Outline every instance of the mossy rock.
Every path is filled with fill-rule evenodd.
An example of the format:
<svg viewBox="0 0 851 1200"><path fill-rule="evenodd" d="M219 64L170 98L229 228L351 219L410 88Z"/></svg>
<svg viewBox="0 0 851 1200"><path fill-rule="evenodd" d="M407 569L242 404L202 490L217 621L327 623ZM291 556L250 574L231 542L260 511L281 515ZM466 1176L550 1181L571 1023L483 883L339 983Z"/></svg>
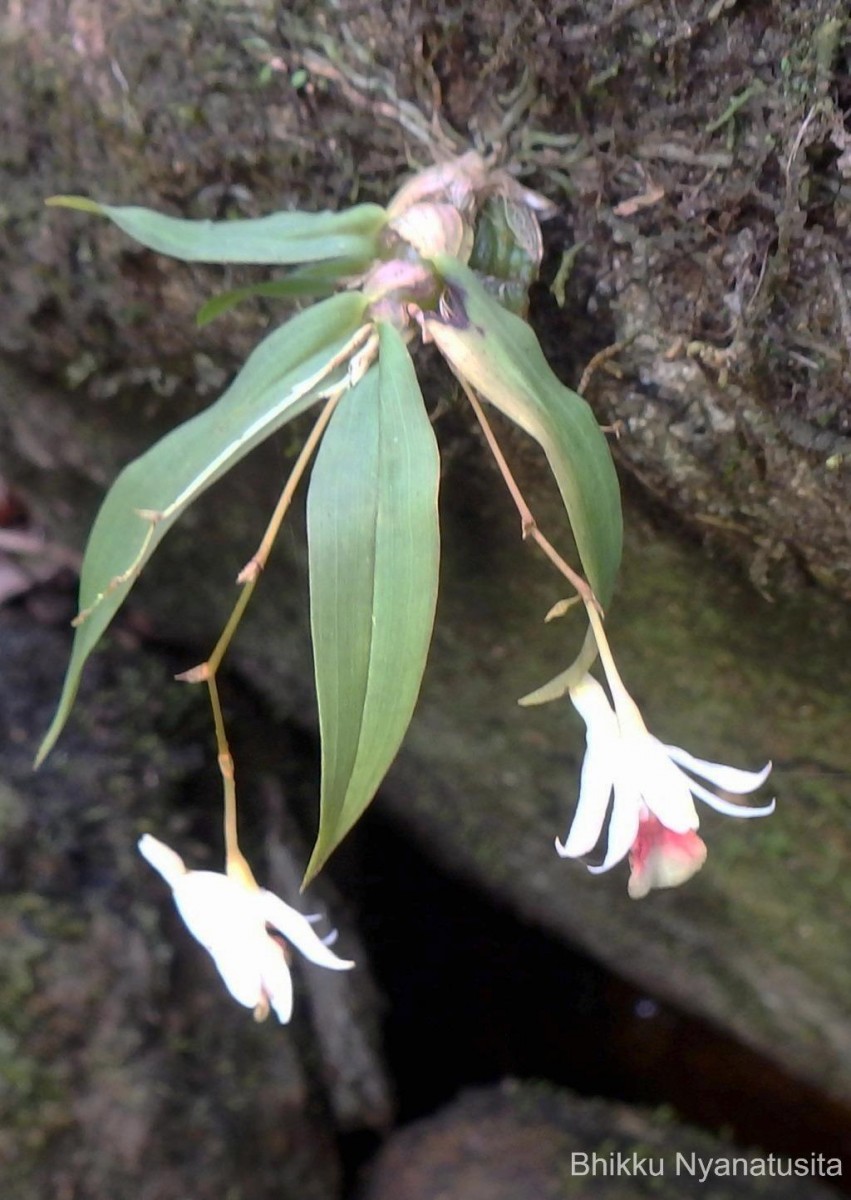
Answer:
<svg viewBox="0 0 851 1200"><path fill-rule="evenodd" d="M704 1197L713 1200L760 1198L764 1200L829 1200L840 1159L788 1158L746 1152L678 1123L665 1111L652 1112L604 1102L583 1100L567 1092L532 1083L507 1080L500 1085L468 1091L434 1115L398 1132L382 1151L365 1188L364 1200L431 1200L440 1195L457 1200L585 1200L661 1200Z"/></svg>
<svg viewBox="0 0 851 1200"><path fill-rule="evenodd" d="M203 733L187 690L167 687L167 663L131 643L107 649L84 684L84 715L56 756L33 776L32 755L60 677L67 639L19 612L0 611L0 726L4 731L3 779L0 783L0 844L4 889L0 911L0 1062L4 1198L26 1200L34 1195L83 1194L97 1200L132 1194L163 1200L228 1196L330 1200L341 1186L337 1133L387 1123L389 1104L369 1010L363 1002L367 965L346 999L298 973L296 1011L291 1028L257 1024L228 997L212 964L183 928L164 889L135 851L141 830L153 830L211 869L217 863L201 846L218 826L218 782L201 770ZM279 812L275 832L257 820L251 833L259 872L282 892L290 885Z"/></svg>

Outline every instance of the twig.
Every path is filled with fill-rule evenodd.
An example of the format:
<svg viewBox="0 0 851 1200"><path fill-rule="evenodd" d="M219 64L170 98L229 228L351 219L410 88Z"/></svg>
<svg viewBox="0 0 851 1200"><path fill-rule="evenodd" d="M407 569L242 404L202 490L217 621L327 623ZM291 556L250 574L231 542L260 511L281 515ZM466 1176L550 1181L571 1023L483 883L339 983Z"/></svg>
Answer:
<svg viewBox="0 0 851 1200"><path fill-rule="evenodd" d="M520 516L522 536L524 540L531 538L575 589L587 607L591 606L602 612L601 607L589 583L569 565L540 530L527 502L508 465L481 404L473 390L461 379L461 384L478 420L490 449Z"/></svg>
<svg viewBox="0 0 851 1200"><path fill-rule="evenodd" d="M583 371L577 390L580 395L584 396L591 379L598 368L619 354L634 338L624 341L616 342L604 348L592 356Z"/></svg>

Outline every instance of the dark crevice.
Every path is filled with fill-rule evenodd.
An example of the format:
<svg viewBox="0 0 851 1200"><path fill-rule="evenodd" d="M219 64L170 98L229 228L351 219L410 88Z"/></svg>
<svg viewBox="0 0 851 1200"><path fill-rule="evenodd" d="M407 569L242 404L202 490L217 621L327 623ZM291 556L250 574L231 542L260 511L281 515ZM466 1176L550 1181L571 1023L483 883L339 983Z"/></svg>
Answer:
<svg viewBox="0 0 851 1200"><path fill-rule="evenodd" d="M851 1156L851 1111L709 1023L681 1011L619 979L590 958L526 922L470 885L441 871L387 816L373 811L362 821L341 885L358 906L361 930L377 981L388 1001L384 1026L385 1048L398 1099L399 1125L427 1115L453 1099L462 1089L511 1077L549 1081L581 1094L649 1106L669 1105L684 1120L747 1147L783 1155ZM345 1148L354 1175L368 1144L355 1140ZM836 1180L838 1186L851 1195L851 1180Z"/></svg>
<svg viewBox="0 0 851 1200"><path fill-rule="evenodd" d="M397 1099L397 1127L429 1115L472 1086L497 1083L507 1077L545 1081L583 1095L648 1106L668 1106L683 1120L739 1144L784 1156L823 1155L851 1160L851 1106L840 1104L719 1028L630 985L585 954L518 917L511 909L439 866L378 803L371 807L331 860L327 874L352 907L375 980L385 999L383 1032L388 1071ZM310 732L271 721L266 703L245 682L229 674L223 682L234 751L248 793L257 779L270 772L280 779L307 846L315 830L318 746ZM361 1129L340 1138L347 1196L356 1196L359 1178L381 1143L375 1132ZM204 803L192 831L203 841L216 838L218 829ZM218 786L211 763L203 773L203 794ZM263 835L259 826L247 821L244 831L249 842ZM831 1182L851 1195L851 1178Z"/></svg>

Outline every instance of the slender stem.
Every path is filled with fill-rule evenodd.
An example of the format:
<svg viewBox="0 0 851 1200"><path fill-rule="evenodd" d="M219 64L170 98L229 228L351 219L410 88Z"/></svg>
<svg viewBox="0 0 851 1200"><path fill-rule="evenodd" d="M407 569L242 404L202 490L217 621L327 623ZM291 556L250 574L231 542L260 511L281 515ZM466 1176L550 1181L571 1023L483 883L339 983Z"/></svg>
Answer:
<svg viewBox="0 0 851 1200"><path fill-rule="evenodd" d="M244 586L229 616L225 626L210 656L202 666L204 673L203 677L207 680L214 678L226 651L234 635L252 595L259 574Z"/></svg>
<svg viewBox="0 0 851 1200"><path fill-rule="evenodd" d="M233 759L229 747L216 678L220 665L244 614L298 486L340 399L361 377L374 357L377 336L366 326L366 334L356 336L361 346L354 340L347 347L352 354L346 377L325 392L326 402L303 446L288 477L257 550L239 574L237 581L242 589L211 654L205 662L178 677L190 682L206 682L213 714L219 767L223 783L225 859L227 874L250 887L257 886L249 865L239 849L236 790Z"/></svg>
<svg viewBox="0 0 851 1200"><path fill-rule="evenodd" d="M625 691L620 675L617 669L605 631L603 622L596 606L586 603L586 608L597 646L605 673L613 692L618 689Z"/></svg>
<svg viewBox="0 0 851 1200"><path fill-rule="evenodd" d="M594 607L601 611L601 607L592 589L585 579L573 570L542 533L534 524L529 534L556 567L574 587L587 607Z"/></svg>
<svg viewBox="0 0 851 1200"><path fill-rule="evenodd" d="M608 684L618 721L622 732L633 731L648 732L639 708L627 690L616 666L600 615L593 606L586 606L590 622Z"/></svg>
<svg viewBox="0 0 851 1200"><path fill-rule="evenodd" d="M230 751L215 676L210 675L207 681L214 721L218 753L218 763L223 782L224 810L224 831L226 871L229 876L239 878L250 886L257 886L249 865L239 849L237 821L237 806L233 760Z"/></svg>
<svg viewBox="0 0 851 1200"><path fill-rule="evenodd" d="M521 533L524 540L530 535L532 529L536 528L536 521L509 467L482 406L473 390L461 379L461 384L479 422L489 447L520 516L521 522Z"/></svg>
<svg viewBox="0 0 851 1200"><path fill-rule="evenodd" d="M523 538L531 537L575 589L584 603L597 647L619 719L637 721L643 727L641 714L625 687L615 663L605 630L603 609L589 584L568 565L538 528L534 517L507 463L478 398L464 381L460 381L481 426L491 451L520 515Z"/></svg>
<svg viewBox="0 0 851 1200"><path fill-rule="evenodd" d="M215 674L228 648L267 561L275 540L294 496L297 487L343 393L338 391L328 399L303 446L286 482L257 550L239 574L237 580L243 587L225 626L215 646L206 663L208 679Z"/></svg>
<svg viewBox="0 0 851 1200"><path fill-rule="evenodd" d="M593 590L584 578L571 568L541 531L506 461L483 407L475 393L462 379L461 384L478 420L490 449L520 516L523 540L531 538L575 589L587 607L602 611Z"/></svg>
<svg viewBox="0 0 851 1200"><path fill-rule="evenodd" d="M251 886L257 886L249 865L239 849L237 819L237 803L233 759L230 751L220 702L216 676L221 663L250 600L299 483L314 451L343 393L341 389L329 398L302 448L283 489L257 550L238 577L243 587L212 653L199 671L207 684L214 721L219 767L223 783L225 859L227 874Z"/></svg>

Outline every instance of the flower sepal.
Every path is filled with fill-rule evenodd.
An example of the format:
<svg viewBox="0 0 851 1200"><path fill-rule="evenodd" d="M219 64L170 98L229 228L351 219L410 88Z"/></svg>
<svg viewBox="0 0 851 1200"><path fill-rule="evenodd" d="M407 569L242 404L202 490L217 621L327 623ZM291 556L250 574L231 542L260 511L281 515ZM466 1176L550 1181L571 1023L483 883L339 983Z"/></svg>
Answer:
<svg viewBox="0 0 851 1200"><path fill-rule="evenodd" d="M679 886L699 871L706 859L707 848L697 833L699 822L694 797L727 816L746 818L766 816L774 811L775 801L755 808L737 804L702 785L693 774L726 792L742 795L760 788L771 770L771 762L756 773L700 759L677 747L665 745L648 731L639 710L614 671L613 664L604 662L614 698L614 707L599 682L588 674L570 689L570 698L586 724L586 752L582 767L579 800L566 842L554 841L560 857L577 858L590 854L599 840L608 819L605 856L600 866L588 866L592 874L607 871L628 856L631 868L628 891L631 898L644 898L651 890Z"/></svg>
<svg viewBox="0 0 851 1200"><path fill-rule="evenodd" d="M210 954L230 994L243 1006L253 1009L256 1020L264 1020L272 1008L282 1024L288 1023L292 1015L293 993L289 959L289 946L295 947L309 961L330 970L349 970L355 963L338 957L329 947L336 937L335 931L321 939L312 926L319 918L302 914L271 892L258 886L246 862L244 871L229 869L228 873L189 870L176 852L147 833L138 842L139 851L172 890L175 904L189 931Z"/></svg>

